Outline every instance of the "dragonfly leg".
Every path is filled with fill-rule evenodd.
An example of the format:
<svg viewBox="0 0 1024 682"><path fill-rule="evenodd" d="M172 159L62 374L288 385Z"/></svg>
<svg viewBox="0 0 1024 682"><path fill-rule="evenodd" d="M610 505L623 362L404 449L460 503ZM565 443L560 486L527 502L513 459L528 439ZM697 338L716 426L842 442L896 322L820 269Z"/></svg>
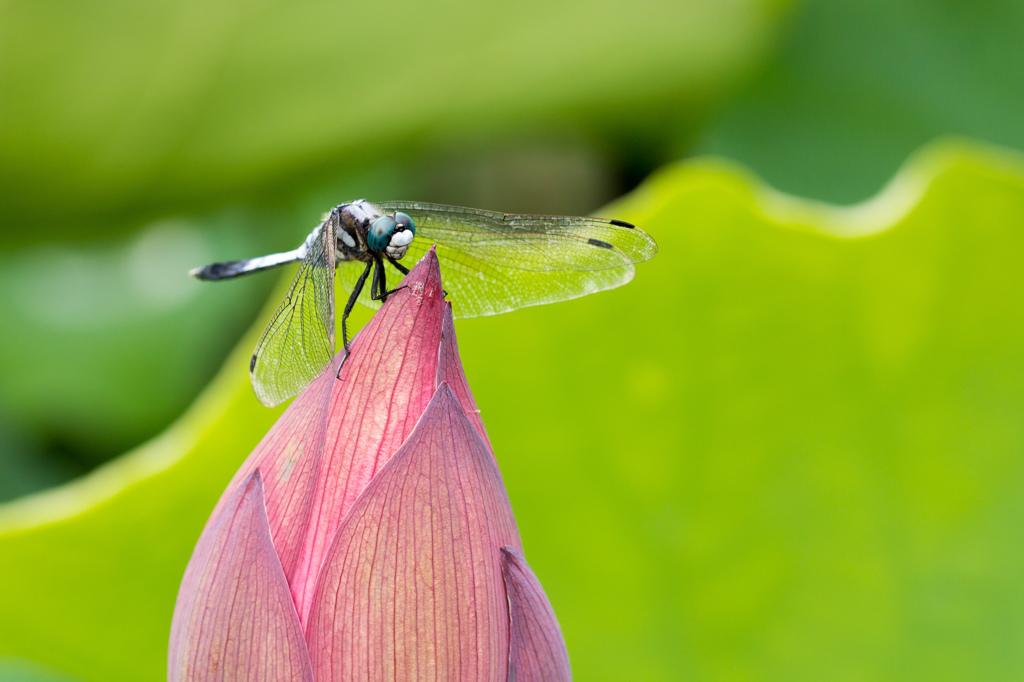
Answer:
<svg viewBox="0 0 1024 682"><path fill-rule="evenodd" d="M371 287L371 298L374 300L381 300L386 301L388 296L402 289L407 288L407 285L403 285L391 290L386 290L386 274L383 266L383 262L378 256L375 260L376 266Z"/></svg>
<svg viewBox="0 0 1024 682"><path fill-rule="evenodd" d="M409 275L409 269L408 269L396 260L389 257L388 259L391 264L404 275Z"/></svg>
<svg viewBox="0 0 1024 682"><path fill-rule="evenodd" d="M388 259L393 266L400 271L404 275L409 275L409 270L404 266L397 261L389 257ZM446 298L448 294L446 290L442 290ZM392 291L388 293L393 293Z"/></svg>
<svg viewBox="0 0 1024 682"><path fill-rule="evenodd" d="M339 379L341 369L348 358L350 349L348 340L346 323L349 316L365 283L367 277L373 264L369 262L355 284L344 309L341 320L342 328L343 346L345 350L345 354L339 368L338 373Z"/></svg>

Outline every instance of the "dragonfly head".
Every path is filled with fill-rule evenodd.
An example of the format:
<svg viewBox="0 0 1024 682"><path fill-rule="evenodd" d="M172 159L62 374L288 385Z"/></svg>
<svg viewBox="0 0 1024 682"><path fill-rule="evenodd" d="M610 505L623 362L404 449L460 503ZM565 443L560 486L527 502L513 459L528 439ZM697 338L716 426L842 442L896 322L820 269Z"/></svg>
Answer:
<svg viewBox="0 0 1024 682"><path fill-rule="evenodd" d="M402 212L397 212L393 215L385 215L378 218L371 224L367 236L367 242L371 251L378 252L385 252L388 257L399 261L404 256L415 235L415 226L410 216Z"/></svg>

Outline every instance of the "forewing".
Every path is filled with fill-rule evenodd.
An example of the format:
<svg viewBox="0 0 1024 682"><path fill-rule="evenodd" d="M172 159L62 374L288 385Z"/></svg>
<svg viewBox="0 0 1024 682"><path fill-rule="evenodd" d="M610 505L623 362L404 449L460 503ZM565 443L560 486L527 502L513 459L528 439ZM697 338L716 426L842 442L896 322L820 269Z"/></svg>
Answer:
<svg viewBox="0 0 1024 682"><path fill-rule="evenodd" d="M389 202L377 205L386 212L399 210L409 214L416 225L416 237L405 258L412 263L416 261L435 243L445 283L456 317L471 317L497 314L524 307L561 301L616 287L629 282L634 275L634 263L650 259L657 253L657 245L645 232L626 223L597 218L519 215L424 203Z"/></svg>
<svg viewBox="0 0 1024 682"><path fill-rule="evenodd" d="M274 406L299 393L331 362L334 350L334 298L333 293L335 270L335 227L333 219L328 219L321 227L315 239L310 242L305 256L285 298L261 336L252 358L250 367L252 384L259 401L267 406Z"/></svg>
<svg viewBox="0 0 1024 682"><path fill-rule="evenodd" d="M337 286L345 292L344 297L338 300L346 301L353 290L359 278L366 268L366 263L359 261L346 261L338 263L337 272ZM375 311L382 305L382 301L376 301L371 299L371 278L368 277L357 299L358 303ZM403 276L388 265L388 276L387 285L389 289L394 288Z"/></svg>

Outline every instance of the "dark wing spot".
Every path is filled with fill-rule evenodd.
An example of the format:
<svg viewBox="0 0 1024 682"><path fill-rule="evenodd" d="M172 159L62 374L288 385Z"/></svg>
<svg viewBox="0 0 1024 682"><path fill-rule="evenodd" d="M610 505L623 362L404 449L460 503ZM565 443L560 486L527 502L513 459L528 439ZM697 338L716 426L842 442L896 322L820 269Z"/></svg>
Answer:
<svg viewBox="0 0 1024 682"><path fill-rule="evenodd" d="M613 225L633 229L635 229L636 226L630 223L623 221L614 219L609 222Z"/></svg>
<svg viewBox="0 0 1024 682"><path fill-rule="evenodd" d="M588 243L598 247L611 249L613 246L606 242L592 238L588 238Z"/></svg>
<svg viewBox="0 0 1024 682"><path fill-rule="evenodd" d="M250 365L250 373L253 371L256 363L257 357L255 353L254 353L251 358Z"/></svg>

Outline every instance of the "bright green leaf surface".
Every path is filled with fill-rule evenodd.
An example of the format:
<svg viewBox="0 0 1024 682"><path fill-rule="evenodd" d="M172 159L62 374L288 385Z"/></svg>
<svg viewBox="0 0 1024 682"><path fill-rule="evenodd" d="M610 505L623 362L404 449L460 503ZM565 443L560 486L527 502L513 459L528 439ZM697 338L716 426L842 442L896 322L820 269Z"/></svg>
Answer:
<svg viewBox="0 0 1024 682"><path fill-rule="evenodd" d="M736 168L709 159L664 170L614 209L614 215L646 227L662 249L628 287L572 302L459 324L461 350L504 472L530 560L560 616L578 680L1017 679L1024 663L1024 557L1019 549L1024 539L1024 274L1024 161L990 150L946 144L916 158L875 202L844 211L779 195ZM245 376L249 337L193 410L159 440L68 487L10 506L0 515L0 655L33 658L87 680L161 680L173 595L198 532L228 478L278 413L257 406Z"/></svg>
<svg viewBox="0 0 1024 682"><path fill-rule="evenodd" d="M80 216L216 200L323 164L363 166L428 133L459 137L471 130L519 129L540 122L564 128L566 121L650 121L652 101L679 115L678 95L691 95L690 103L716 93L764 51L782 3L771 1L642 0L628 3L584 0L525 0L502 4L454 0L435 3L331 1L251 5L227 1L159 0L142 3L114 0L77 4L30 0L13 0L0 6L0 183L6 188L0 203L0 225L36 220L64 212Z"/></svg>
<svg viewBox="0 0 1024 682"><path fill-rule="evenodd" d="M972 2L936 2L932 0L811 0L803 3L777 59L750 86L744 94L729 104L703 135L702 151L725 155L749 166L777 188L804 196L842 202L858 201L876 192L913 150L940 135L966 135L1024 150L1024 97L1024 5L1018 0L976 0Z"/></svg>
<svg viewBox="0 0 1024 682"><path fill-rule="evenodd" d="M55 672L32 662L12 658L0 657L0 682L78 682L73 678Z"/></svg>
<svg viewBox="0 0 1024 682"><path fill-rule="evenodd" d="M150 437L175 419L216 372L219 364L244 331L273 282L251 277L217 291L186 275L189 269L233 254L250 253L268 241L266 223L250 211L224 211L220 215L151 222L129 241L106 240L88 244L43 244L0 254L0 318L5 322L0 341L0 415L44 440L73 451L96 464ZM287 229L288 223L280 217L274 227Z"/></svg>
<svg viewBox="0 0 1024 682"><path fill-rule="evenodd" d="M789 0L641 0L632 3L574 0L523 0L513 3L324 0L240 5L226 0L97 0L86 3L15 0L0 3L0 320L0 471L0 501L67 479L157 434L192 401L252 318L271 278L222 285L235 296L219 296L182 277L183 270L217 258L234 258L294 247L328 207L363 196L494 206L517 212L579 213L604 203L674 153L663 141L693 127L769 49ZM306 204L315 191L323 201Z"/></svg>

